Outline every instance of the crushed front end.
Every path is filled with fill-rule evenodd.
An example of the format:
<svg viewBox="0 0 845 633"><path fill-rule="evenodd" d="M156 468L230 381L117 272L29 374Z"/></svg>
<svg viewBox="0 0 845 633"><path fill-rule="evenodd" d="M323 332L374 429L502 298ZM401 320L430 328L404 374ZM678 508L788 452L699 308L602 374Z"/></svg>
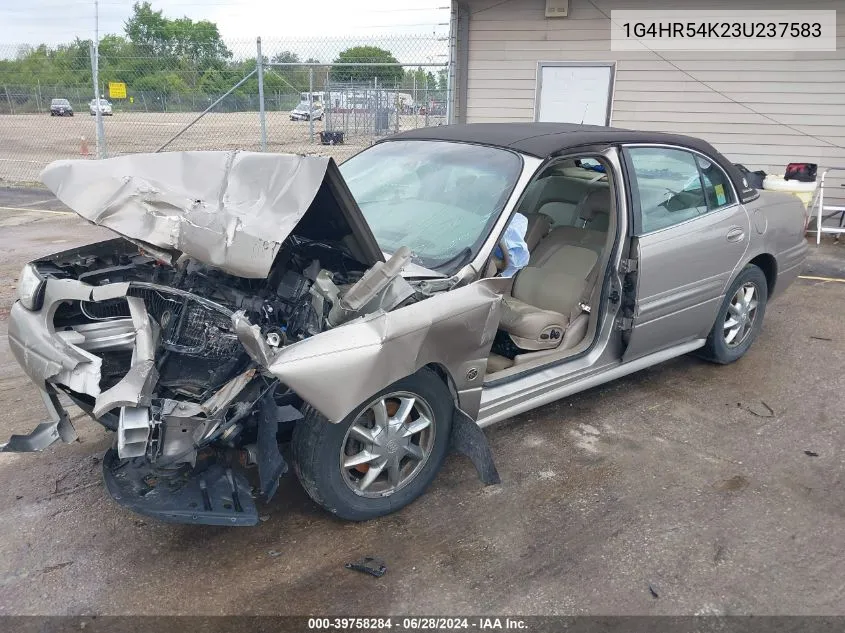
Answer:
<svg viewBox="0 0 845 633"><path fill-rule="evenodd" d="M256 467L258 478L257 492L269 500L287 466L279 450L279 442L299 418L302 401L250 355L236 332L236 324L248 323L252 332L259 331L266 355L359 315L337 297L373 279L360 265L340 247L291 235L285 242L267 280L239 278L183 256L173 265L164 263L122 237L29 263L22 276L32 291L13 305L9 320L9 344L20 365L40 388L52 416L30 436L11 438L4 451L40 450L61 437L68 442L76 436L57 396L63 394L117 436L103 463L106 487L116 500L134 510L167 521L233 525L251 525L259 521L244 467ZM378 303L388 308L413 299L411 287L395 273L380 284ZM375 267L398 272L400 264Z"/></svg>
<svg viewBox="0 0 845 633"><path fill-rule="evenodd" d="M87 220L116 231L121 237L52 255L25 265L18 282L19 298L10 311L8 337L13 355L41 391L50 416L29 435L11 437L0 452L39 451L59 440L74 441L76 434L59 396L65 396L117 436L103 463L106 487L118 503L165 521L248 526L258 521L253 497L272 498L287 467L278 446L301 416L302 399L267 369L282 349L363 315L408 304L417 294L400 274L409 257L405 248L386 263L331 159L243 153L197 152L123 157L101 161L92 169L89 161L58 161L41 176L59 198ZM251 486L244 472L253 466L258 486ZM237 327L249 332L247 341L240 338Z"/></svg>
<svg viewBox="0 0 845 633"><path fill-rule="evenodd" d="M271 499L288 467L279 449L306 412L319 414L321 424L340 423L382 389L421 370L437 368L467 405L469 427L477 410L484 365L499 318L500 291L485 284L464 285L460 276L451 277L411 264L412 252L402 245L386 261L334 162L327 158L231 152L179 152L121 157L99 161L60 161L48 167L41 178L59 199L88 221L112 230L121 237L52 255L25 265L18 282L19 299L10 310L8 336L13 355L41 392L50 416L29 435L11 437L0 452L40 451L60 439L69 443L77 436L61 401L67 398L116 436L103 462L106 489L123 506L164 521L225 525L252 525L258 521L255 498Z"/></svg>

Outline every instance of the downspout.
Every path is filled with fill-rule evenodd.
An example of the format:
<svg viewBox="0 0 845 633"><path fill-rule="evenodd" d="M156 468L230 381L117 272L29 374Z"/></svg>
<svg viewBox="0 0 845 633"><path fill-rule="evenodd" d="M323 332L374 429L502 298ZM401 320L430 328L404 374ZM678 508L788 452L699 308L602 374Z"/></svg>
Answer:
<svg viewBox="0 0 845 633"><path fill-rule="evenodd" d="M456 97L455 88L457 37L457 23L458 5L457 0L451 0L450 13L448 44L447 78L446 119L447 124L452 124L457 122L456 115ZM414 74L414 80L416 80L416 74Z"/></svg>
<svg viewBox="0 0 845 633"><path fill-rule="evenodd" d="M467 123L467 115L468 78L469 52L469 31L470 11L468 5L457 0L453 0L453 6L454 10L452 23L455 30L455 42L454 73L454 105L453 120L457 123Z"/></svg>

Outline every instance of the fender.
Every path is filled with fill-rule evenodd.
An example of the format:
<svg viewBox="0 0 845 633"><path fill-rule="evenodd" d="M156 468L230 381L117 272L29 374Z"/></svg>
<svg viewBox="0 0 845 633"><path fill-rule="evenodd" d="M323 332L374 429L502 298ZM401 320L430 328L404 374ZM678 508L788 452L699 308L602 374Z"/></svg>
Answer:
<svg viewBox="0 0 845 633"><path fill-rule="evenodd" d="M500 280L482 280L390 312L378 312L296 343L277 351L267 347L257 327L252 325L241 312L233 315L233 324L240 340L252 358L333 423L338 423L374 393L430 364L441 365L453 380L460 406L465 398L464 411L472 420L478 413L477 393L481 390L489 352L500 320L501 306Z"/></svg>

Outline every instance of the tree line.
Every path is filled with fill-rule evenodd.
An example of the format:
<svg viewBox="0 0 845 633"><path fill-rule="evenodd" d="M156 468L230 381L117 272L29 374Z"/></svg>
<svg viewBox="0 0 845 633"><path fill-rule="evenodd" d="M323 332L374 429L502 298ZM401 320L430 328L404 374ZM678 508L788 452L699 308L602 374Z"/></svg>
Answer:
<svg viewBox="0 0 845 633"><path fill-rule="evenodd" d="M216 24L206 20L194 21L189 18L168 18L145 1L135 3L130 17L124 24L124 34L103 36L99 44L99 76L102 87L113 81L126 83L128 94L152 93L165 96L222 95L256 67L256 55L238 60L222 39ZM337 66L342 63L398 64L392 52L373 46L355 46L340 52L333 61L322 64L315 58L302 59L293 51L281 51L263 60L270 64L319 64L312 70L304 66L266 66L264 76L265 95L285 94L293 96L308 90L312 77L315 90L324 90L327 82L371 85L377 77L380 86L410 92L415 85L419 91L446 92L446 71L432 72L420 68L408 70L396 65L374 66ZM77 38L72 42L52 47L45 45L20 47L13 59L0 60L0 83L9 86L46 90L57 87L83 87L92 85L90 41ZM235 96L253 96L258 94L258 80L254 75L234 92Z"/></svg>

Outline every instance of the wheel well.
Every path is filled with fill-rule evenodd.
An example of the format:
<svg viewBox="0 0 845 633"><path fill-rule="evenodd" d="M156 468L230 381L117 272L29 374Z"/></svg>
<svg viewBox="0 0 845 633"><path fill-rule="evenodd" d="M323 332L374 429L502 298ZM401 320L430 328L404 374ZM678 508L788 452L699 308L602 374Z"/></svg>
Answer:
<svg viewBox="0 0 845 633"><path fill-rule="evenodd" d="M452 396L456 406L458 405L458 395L456 386L451 376L444 366L437 363L430 363L424 366L426 368L432 370L444 383L448 388Z"/></svg>
<svg viewBox="0 0 845 633"><path fill-rule="evenodd" d="M766 278L767 284L767 294L770 298L774 291L777 275L777 263L774 257L769 254L761 254L749 261L749 264L755 265L762 270Z"/></svg>

